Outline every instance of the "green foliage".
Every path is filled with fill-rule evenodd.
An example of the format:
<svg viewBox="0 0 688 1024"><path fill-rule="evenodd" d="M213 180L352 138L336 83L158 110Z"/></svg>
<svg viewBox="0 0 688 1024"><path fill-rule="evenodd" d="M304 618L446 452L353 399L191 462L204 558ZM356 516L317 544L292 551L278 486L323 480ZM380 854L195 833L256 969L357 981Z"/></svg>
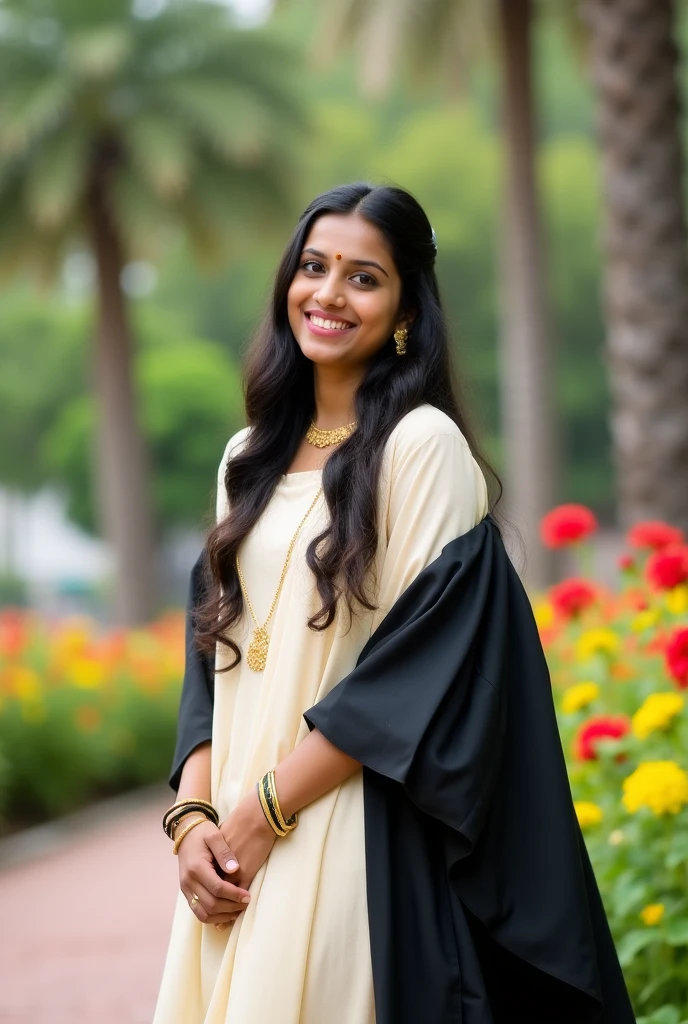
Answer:
<svg viewBox="0 0 688 1024"><path fill-rule="evenodd" d="M239 377L233 363L216 343L186 337L175 337L163 340L147 336L145 320L141 327L142 345L136 367L143 429L147 439L153 465L152 484L157 520L163 529L183 525L195 526L209 511L216 473L222 451L229 436L244 424ZM95 530L92 438L95 430L95 408L90 396L81 394L64 406L45 438L45 460L53 479L60 483L66 492L70 517L87 530Z"/></svg>
<svg viewBox="0 0 688 1024"><path fill-rule="evenodd" d="M46 275L54 272L69 240L89 238L92 189L106 187L119 232L131 253L151 253L167 238L169 225L181 225L199 258L211 262L226 253L248 223L255 229L279 216L288 198L293 145L306 125L287 82L294 66L289 52L266 31L239 31L233 27L227 9L208 0L170 0L154 18L137 17L129 0L93 0L87 5L68 0L4 0L0 55L0 267L13 268L26 262Z"/></svg>
<svg viewBox="0 0 688 1024"><path fill-rule="evenodd" d="M42 449L43 440L64 405L82 393L85 386L86 369L83 356L85 324L84 311L70 309L54 301L41 300L23 290L6 294L0 307L0 429L0 482L21 490L32 490L45 481L46 473Z"/></svg>

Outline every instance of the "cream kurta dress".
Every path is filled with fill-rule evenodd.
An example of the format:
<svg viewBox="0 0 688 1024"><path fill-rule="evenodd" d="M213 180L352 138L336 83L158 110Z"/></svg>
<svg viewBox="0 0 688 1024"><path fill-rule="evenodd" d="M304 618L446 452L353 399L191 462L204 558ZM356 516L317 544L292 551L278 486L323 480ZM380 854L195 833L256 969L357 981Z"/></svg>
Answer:
<svg viewBox="0 0 688 1024"><path fill-rule="evenodd" d="M353 668L366 641L400 594L449 541L473 528L488 512L485 480L458 428L444 413L426 404L406 415L392 432L384 451L379 493L379 549L375 567L377 610L357 612L349 629L349 615L341 607L334 623L321 634L308 628L305 621L321 606L312 575L305 562L307 544L328 522L324 497L320 498L299 535L270 626L270 646L265 670L257 674L246 665L245 652L253 624L244 616L232 633L245 655L237 668L216 676L212 745L212 798L222 820L266 771L278 764L309 731L302 714L331 690ZM179 893L154 1024L374 1024L375 1018L366 895L362 772L300 811L297 829L278 841L250 887L252 902L233 926L223 934L199 922ZM322 482L320 469L282 476L263 515L245 540L239 553L248 593L262 624L273 600L291 538ZM223 477L226 461L246 438L246 429L230 440L220 467L218 483L218 518L228 514ZM215 668L225 665L228 656L219 649Z"/></svg>

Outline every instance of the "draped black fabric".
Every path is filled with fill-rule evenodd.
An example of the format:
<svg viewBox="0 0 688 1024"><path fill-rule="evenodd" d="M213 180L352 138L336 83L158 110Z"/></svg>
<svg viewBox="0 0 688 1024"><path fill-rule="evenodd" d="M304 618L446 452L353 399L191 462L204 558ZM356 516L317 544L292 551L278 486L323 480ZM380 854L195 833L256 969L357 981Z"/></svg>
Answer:
<svg viewBox="0 0 688 1024"><path fill-rule="evenodd" d="M361 652L356 668L304 716L309 724L363 764L368 905L377 1024L631 1024L634 1018L595 881L574 813L555 716L548 671L528 599L504 549L497 527L489 517L467 534L451 542L402 594ZM176 764L211 733L212 690L194 659L185 676Z"/></svg>
<svg viewBox="0 0 688 1024"><path fill-rule="evenodd" d="M189 755L201 744L211 740L214 690L214 658L199 651L194 639L194 611L204 599L207 593L204 552L202 552L191 570L186 612L185 649L185 669L178 720L177 739L169 783L176 792L179 787L183 766Z"/></svg>

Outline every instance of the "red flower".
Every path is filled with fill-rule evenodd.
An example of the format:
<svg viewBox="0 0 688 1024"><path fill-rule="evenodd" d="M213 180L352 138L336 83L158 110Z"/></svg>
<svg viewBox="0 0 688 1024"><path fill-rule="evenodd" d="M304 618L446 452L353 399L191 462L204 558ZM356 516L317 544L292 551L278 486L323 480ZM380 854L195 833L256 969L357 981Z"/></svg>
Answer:
<svg viewBox="0 0 688 1024"><path fill-rule="evenodd" d="M617 562L618 568L622 571L629 571L635 568L635 563L631 555L625 554L619 557Z"/></svg>
<svg viewBox="0 0 688 1024"><path fill-rule="evenodd" d="M688 627L683 627L675 630L670 636L665 647L665 657L667 670L677 684L682 689L688 688Z"/></svg>
<svg viewBox="0 0 688 1024"><path fill-rule="evenodd" d="M574 743L574 752L577 760L597 760L596 744L601 740L620 739L630 731L630 720L624 715L615 716L605 715L591 717L581 725L576 735Z"/></svg>
<svg viewBox="0 0 688 1024"><path fill-rule="evenodd" d="M660 590L671 589L688 580L688 546L673 543L656 551L649 557L645 569L646 578L654 588Z"/></svg>
<svg viewBox="0 0 688 1024"><path fill-rule="evenodd" d="M542 541L547 547L554 548L564 547L579 542L592 533L597 529L597 521L594 515L587 507L577 504L566 504L554 508L543 517L540 524L540 533Z"/></svg>
<svg viewBox="0 0 688 1024"><path fill-rule="evenodd" d="M567 618L577 615L586 608L593 604L597 598L597 589L585 579L575 578L570 578L550 588L549 597L551 604L562 617Z"/></svg>
<svg viewBox="0 0 688 1024"><path fill-rule="evenodd" d="M684 543L685 538L681 530L671 526L661 521L645 521L637 524L628 531L626 542L629 546L636 548L648 548L659 550L669 545Z"/></svg>

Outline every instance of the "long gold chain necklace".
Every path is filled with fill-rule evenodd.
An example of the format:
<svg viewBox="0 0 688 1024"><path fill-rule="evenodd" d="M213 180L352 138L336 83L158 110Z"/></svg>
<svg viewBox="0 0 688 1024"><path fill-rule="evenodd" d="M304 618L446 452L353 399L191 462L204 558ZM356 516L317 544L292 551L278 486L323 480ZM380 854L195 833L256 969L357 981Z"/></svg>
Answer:
<svg viewBox="0 0 688 1024"><path fill-rule="evenodd" d="M244 576L237 555L236 560L237 572L244 599L256 626L247 651L247 664L254 672L264 671L266 664L270 638L266 628L275 610L284 581L292 553L298 536L302 528L316 504L322 492L322 486L318 491L310 506L300 522L290 542L276 592L266 619L262 627L259 623L247 592Z"/></svg>
<svg viewBox="0 0 688 1024"><path fill-rule="evenodd" d="M341 427L329 430L324 430L316 427L314 422L311 423L306 434L306 439L309 444L319 448L323 448L338 444L348 439L356 428L357 424L353 422Z"/></svg>

